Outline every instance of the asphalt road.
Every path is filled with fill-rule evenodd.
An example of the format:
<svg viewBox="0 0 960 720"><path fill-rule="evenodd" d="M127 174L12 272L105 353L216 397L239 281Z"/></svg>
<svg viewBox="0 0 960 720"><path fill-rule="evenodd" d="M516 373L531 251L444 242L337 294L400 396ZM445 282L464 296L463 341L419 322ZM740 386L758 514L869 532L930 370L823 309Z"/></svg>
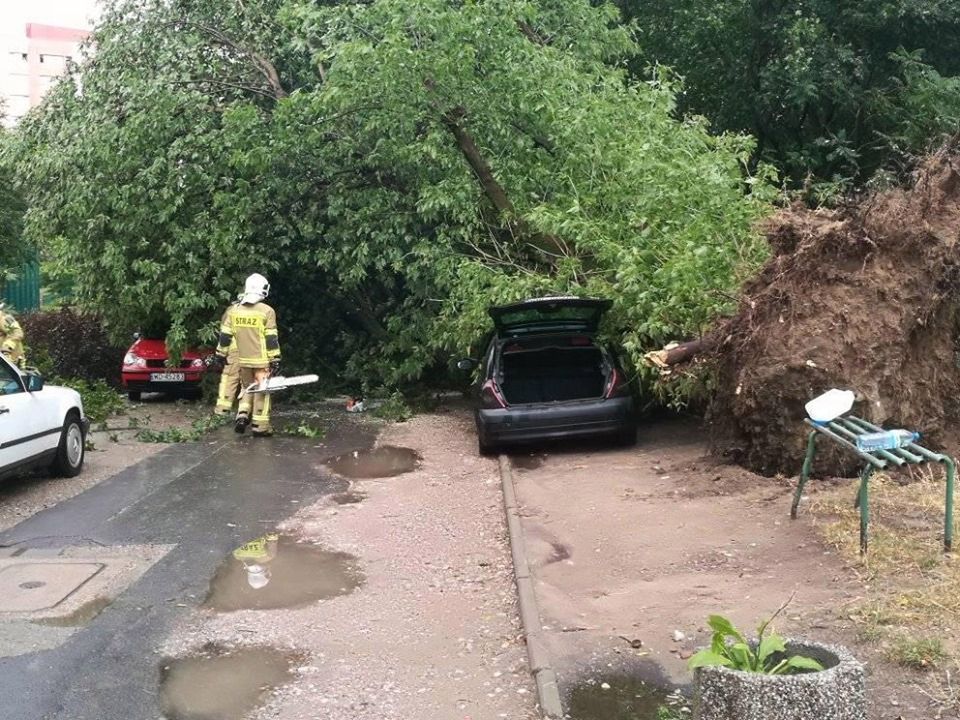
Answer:
<svg viewBox="0 0 960 720"><path fill-rule="evenodd" d="M320 449L312 439L275 437L267 440L221 433L208 443L173 445L75 497L30 518L0 534L0 547L50 548L160 544L176 546L96 618L57 649L0 659L0 716L7 720L155 720L162 715L157 703L160 659L157 649L175 622L201 604L217 566L233 548L262 534L321 495L344 490L347 484L322 472L318 466L326 457L373 444L374 430L347 423L329 433Z"/></svg>

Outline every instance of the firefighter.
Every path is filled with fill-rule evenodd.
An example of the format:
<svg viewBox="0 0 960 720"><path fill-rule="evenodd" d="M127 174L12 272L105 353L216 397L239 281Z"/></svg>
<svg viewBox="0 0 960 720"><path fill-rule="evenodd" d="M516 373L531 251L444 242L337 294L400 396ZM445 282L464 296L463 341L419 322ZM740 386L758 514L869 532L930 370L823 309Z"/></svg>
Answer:
<svg viewBox="0 0 960 720"><path fill-rule="evenodd" d="M0 352L11 362L22 369L25 359L23 343L24 335L23 330L13 315L5 310L5 304L0 301Z"/></svg>
<svg viewBox="0 0 960 720"><path fill-rule="evenodd" d="M224 315L216 355L218 364L224 366L232 344L236 344L240 384L244 388L267 377L278 374L280 366L280 347L278 337L275 310L262 301L268 296L270 285L265 277L255 273L246 279L244 291L238 303L230 306ZM244 393L240 400L235 425L236 432L243 433L250 425L254 436L268 436L272 434L270 422L270 397L268 393Z"/></svg>
<svg viewBox="0 0 960 720"><path fill-rule="evenodd" d="M237 363L237 348L236 341L234 337L229 348L221 375L216 406L216 412L222 414L229 414L233 409L240 387L240 378L239 367ZM221 321L221 326L227 323L227 310ZM240 304L241 300L239 296L234 305Z"/></svg>

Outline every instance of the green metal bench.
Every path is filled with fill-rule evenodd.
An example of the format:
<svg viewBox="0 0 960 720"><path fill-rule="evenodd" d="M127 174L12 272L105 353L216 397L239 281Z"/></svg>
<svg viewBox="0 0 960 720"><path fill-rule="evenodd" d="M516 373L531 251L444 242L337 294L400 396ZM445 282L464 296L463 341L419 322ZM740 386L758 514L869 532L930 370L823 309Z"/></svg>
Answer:
<svg viewBox="0 0 960 720"><path fill-rule="evenodd" d="M910 443L901 448L867 452L859 449L856 444L857 436L873 432L883 431L884 429L855 416L847 415L825 424L818 424L809 419L804 420L812 429L808 438L807 449L798 484L791 507L791 518L796 520L798 508L804 488L809 478L816 450L817 437L822 435L861 458L865 463L859 475L860 483L855 507L860 509L860 554L866 554L868 546L869 501L869 481L874 472L893 466L918 465L927 462L938 462L944 464L946 471L944 545L945 553L952 550L953 522L953 501L955 474L955 462L950 456L934 452L915 443Z"/></svg>

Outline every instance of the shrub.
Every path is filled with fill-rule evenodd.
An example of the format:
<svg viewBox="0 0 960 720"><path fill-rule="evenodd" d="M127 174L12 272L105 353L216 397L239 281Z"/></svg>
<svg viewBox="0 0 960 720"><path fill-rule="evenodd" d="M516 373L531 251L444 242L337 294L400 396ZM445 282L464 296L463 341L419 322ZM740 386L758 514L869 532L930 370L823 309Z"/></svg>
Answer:
<svg viewBox="0 0 960 720"><path fill-rule="evenodd" d="M102 380L88 380L80 378L62 378L50 376L49 383L69 387L77 391L81 396L85 415L95 424L104 422L110 416L122 413L126 409L126 404L122 395L115 389Z"/></svg>
<svg viewBox="0 0 960 720"><path fill-rule="evenodd" d="M62 307L57 309L27 313L18 318L24 330L29 364L35 366L45 375L50 377L71 378L93 382L100 380L119 388L121 360L125 349L117 347L110 342L102 320L96 315L77 311L68 307Z"/></svg>

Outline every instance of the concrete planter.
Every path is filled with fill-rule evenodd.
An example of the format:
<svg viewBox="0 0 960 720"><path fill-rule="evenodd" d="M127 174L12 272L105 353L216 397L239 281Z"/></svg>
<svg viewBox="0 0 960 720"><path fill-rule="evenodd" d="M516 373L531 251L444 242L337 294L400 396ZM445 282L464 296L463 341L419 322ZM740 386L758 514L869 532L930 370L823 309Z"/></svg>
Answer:
<svg viewBox="0 0 960 720"><path fill-rule="evenodd" d="M824 671L796 675L774 676L737 671L722 667L699 667L695 672L694 720L866 720L866 707L864 667L844 648L791 639L787 643L788 654L800 654L817 660L825 667Z"/></svg>

